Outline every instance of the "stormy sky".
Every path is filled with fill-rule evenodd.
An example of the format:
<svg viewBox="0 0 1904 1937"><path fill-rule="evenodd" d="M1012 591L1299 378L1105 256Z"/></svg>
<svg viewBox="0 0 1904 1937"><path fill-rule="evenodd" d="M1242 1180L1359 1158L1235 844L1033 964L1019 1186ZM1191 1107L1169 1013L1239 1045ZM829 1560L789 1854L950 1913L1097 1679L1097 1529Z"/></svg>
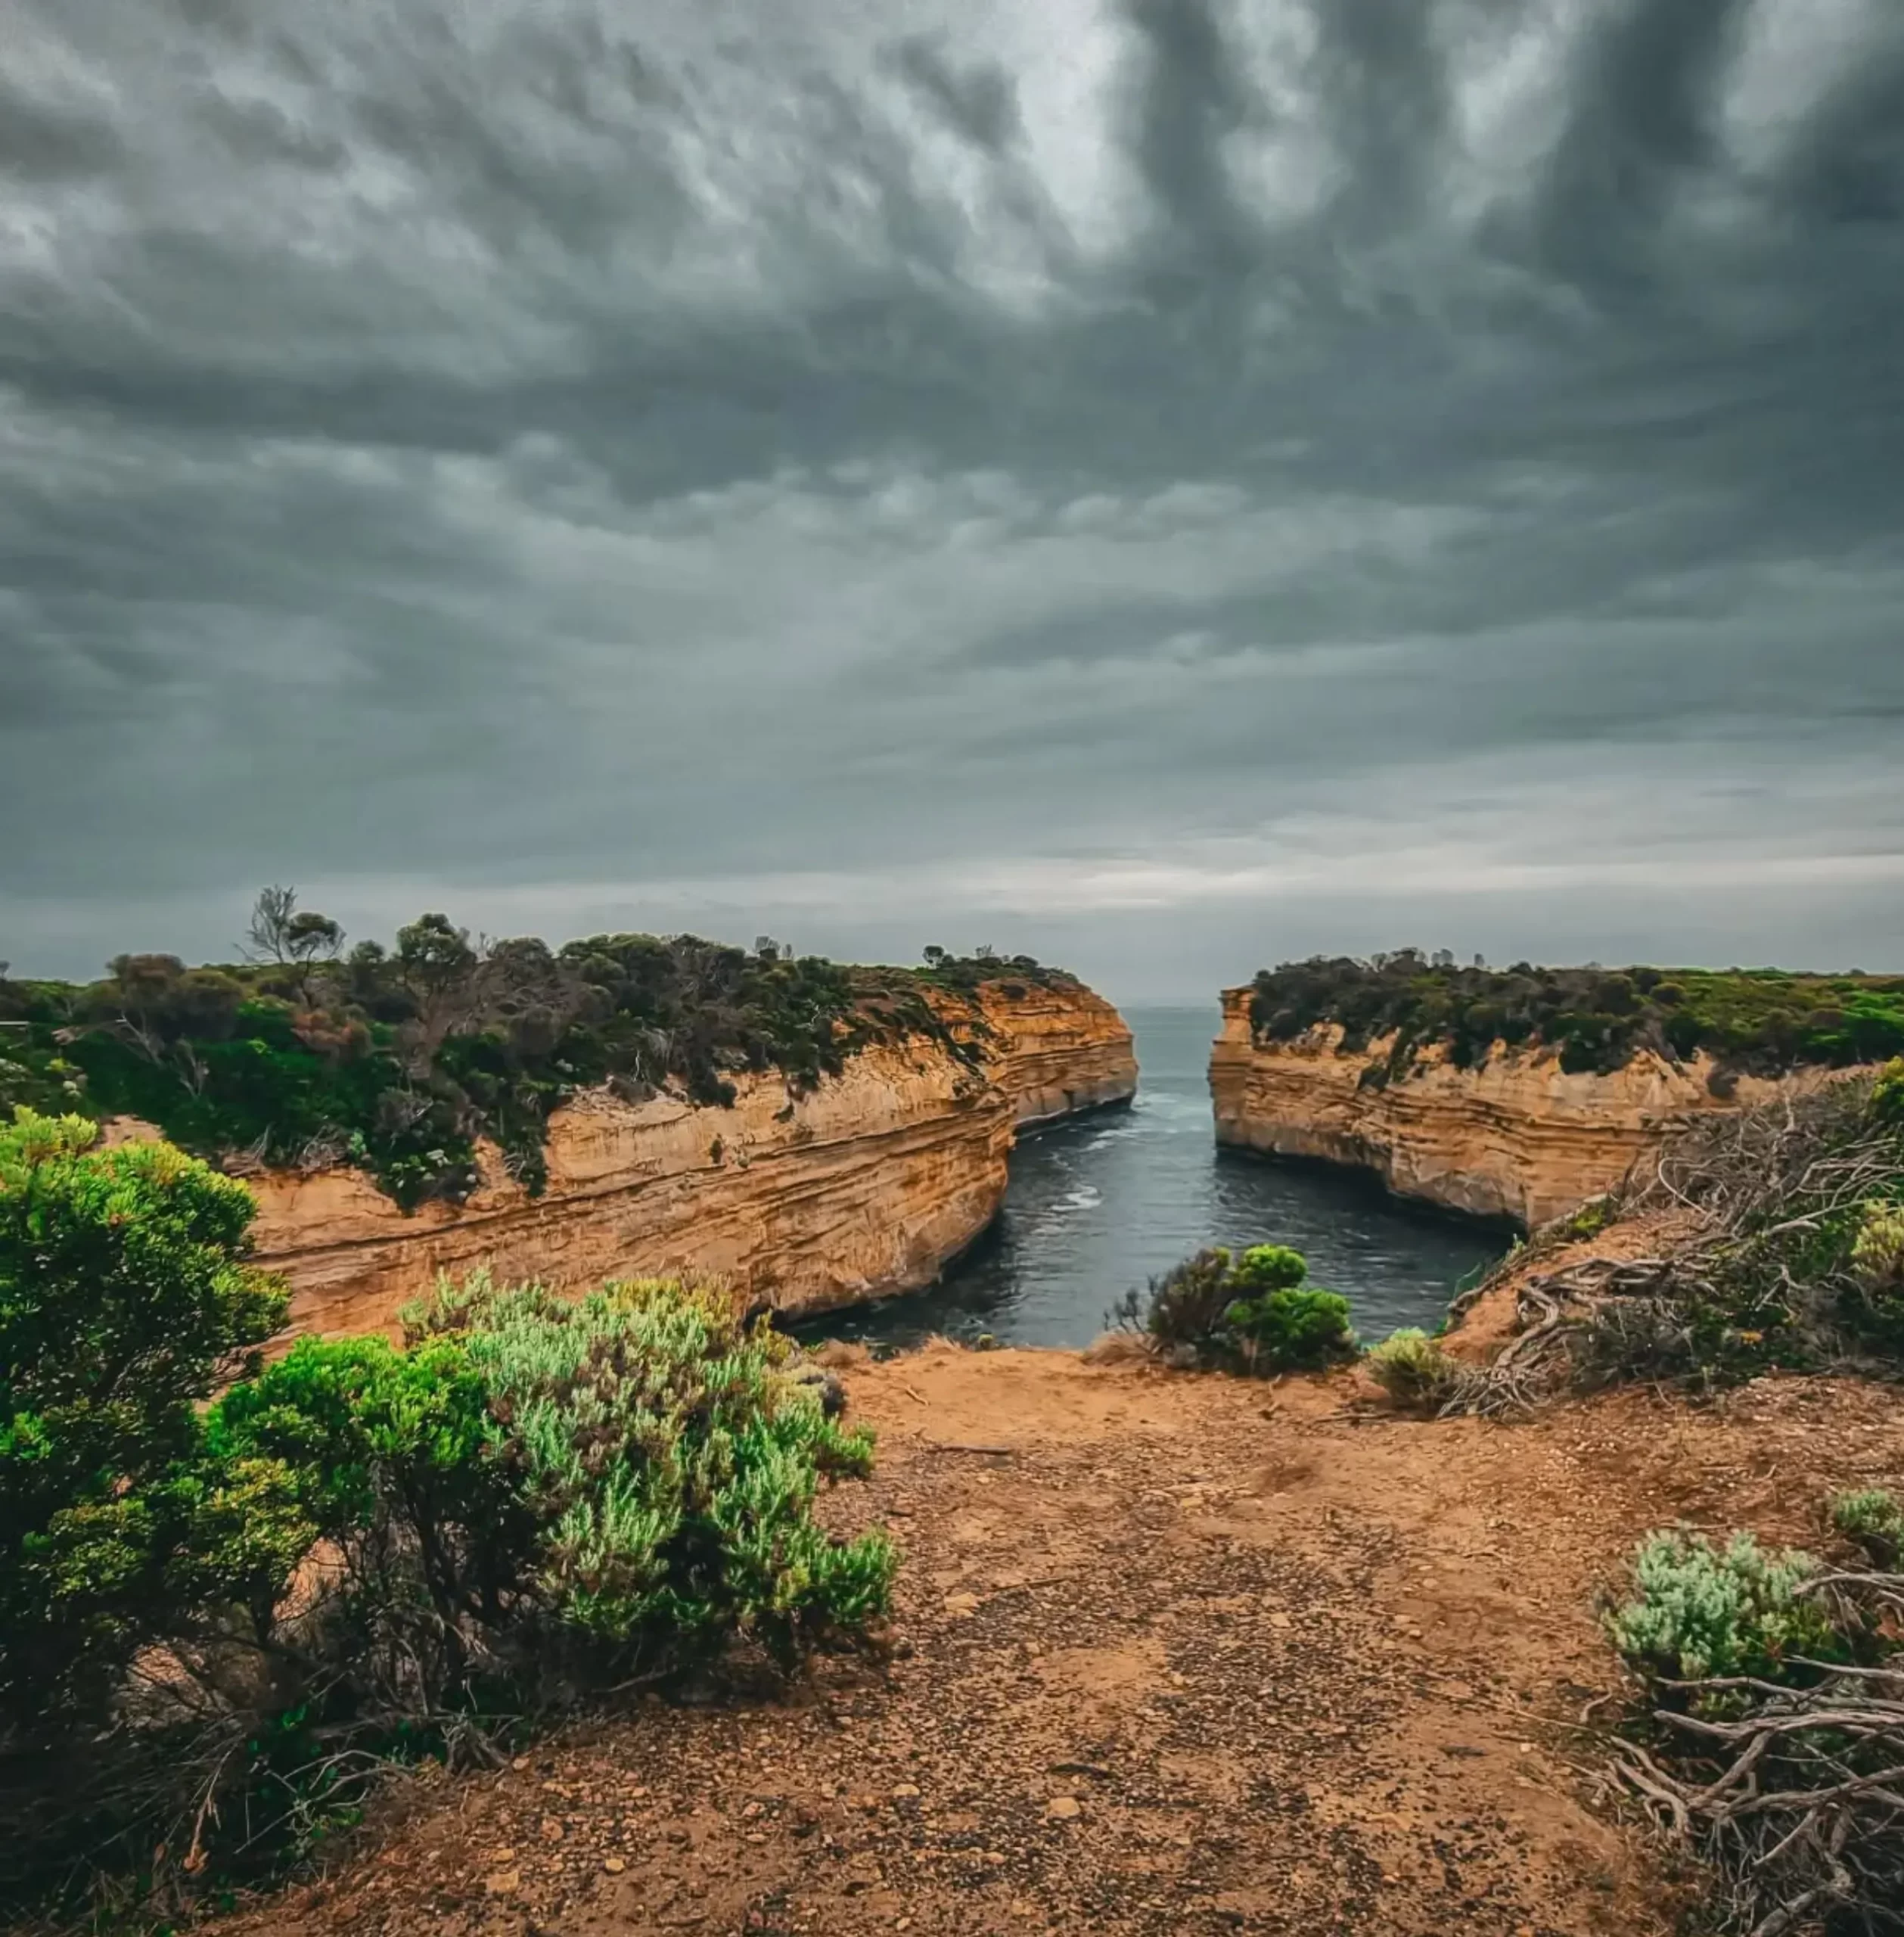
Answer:
<svg viewBox="0 0 1904 1937"><path fill-rule="evenodd" d="M1123 999L1200 995L1284 956L1403 944L1534 957L1904 968L1904 6L1897 0L0 0L0 953L21 971L89 974L121 947L228 954L257 886L285 881L362 934L436 907L489 933L679 928L869 958L983 942L1072 964Z"/></svg>

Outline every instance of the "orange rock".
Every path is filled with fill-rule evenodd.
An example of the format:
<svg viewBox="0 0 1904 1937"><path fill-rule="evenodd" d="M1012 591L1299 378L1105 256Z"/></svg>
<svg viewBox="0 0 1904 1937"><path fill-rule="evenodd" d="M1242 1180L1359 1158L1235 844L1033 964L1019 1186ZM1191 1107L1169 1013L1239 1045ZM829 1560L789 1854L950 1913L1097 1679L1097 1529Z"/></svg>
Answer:
<svg viewBox="0 0 1904 1937"><path fill-rule="evenodd" d="M1129 1096L1137 1080L1129 1031L1111 1004L1081 984L1002 982L981 990L977 1003L990 1031L980 1071L924 1037L865 1048L809 1096L792 1097L778 1073L738 1076L733 1106L707 1108L667 1094L632 1106L592 1091L555 1112L548 1125L548 1188L536 1199L506 1174L498 1150L478 1149L483 1184L463 1207L433 1202L407 1216L362 1172L267 1173L249 1180L260 1205L253 1232L258 1261L290 1281L293 1329L328 1335L393 1329L399 1306L430 1289L439 1271L458 1277L486 1264L504 1283L536 1279L558 1290L582 1290L610 1277L694 1272L725 1276L745 1295L790 1315L822 1311L927 1284L992 1220L1002 1197L1014 1127ZM930 996L949 1020L972 1012L961 997Z"/></svg>
<svg viewBox="0 0 1904 1937"><path fill-rule="evenodd" d="M1741 1077L1727 1098L1716 1097L1707 1084L1712 1065L1704 1056L1676 1065L1647 1050L1610 1074L1562 1071L1556 1050L1513 1051L1499 1043L1483 1065L1458 1069L1438 1046L1423 1050L1418 1072L1379 1087L1362 1087L1363 1072L1386 1061L1392 1039L1377 1039L1363 1052L1339 1054L1340 1026L1322 1024L1287 1042L1260 1045L1253 1040L1249 1014L1251 990L1247 987L1224 992L1222 1030L1213 1045L1209 1070L1218 1143L1281 1154L1318 1158L1374 1171L1395 1191L1474 1214L1511 1217L1532 1229L1620 1183L1635 1159L1656 1149L1669 1128L1701 1112L1737 1108L1843 1076L1844 1071L1805 1071L1781 1080Z"/></svg>

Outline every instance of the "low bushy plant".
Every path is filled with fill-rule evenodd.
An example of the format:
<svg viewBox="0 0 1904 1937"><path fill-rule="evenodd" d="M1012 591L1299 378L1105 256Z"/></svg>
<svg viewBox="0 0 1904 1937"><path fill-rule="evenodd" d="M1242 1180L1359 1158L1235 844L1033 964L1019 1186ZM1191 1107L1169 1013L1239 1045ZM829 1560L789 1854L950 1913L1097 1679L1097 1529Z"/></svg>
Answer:
<svg viewBox="0 0 1904 1937"><path fill-rule="evenodd" d="M599 1674L751 1637L785 1664L816 1641L861 1631L885 1611L896 1557L884 1534L835 1540L811 1515L820 1482L869 1471L872 1440L828 1418L821 1393L786 1374L787 1345L763 1326L744 1326L724 1288L660 1281L611 1284L570 1303L536 1286L503 1290L481 1275L406 1311L402 1349L380 1340L307 1341L214 1407L207 1436L220 1455L278 1461L294 1475L298 1502L339 1559L356 1653L382 1702L393 1707L466 1703L498 1680L546 1697L558 1677L582 1687ZM399 1663L422 1682L406 1688Z"/></svg>
<svg viewBox="0 0 1904 1937"><path fill-rule="evenodd" d="M1791 1655L1828 1656L1840 1650L1830 1620L1819 1602L1798 1592L1803 1582L1822 1570L1818 1559L1801 1551L1763 1550L1750 1533L1738 1533L1722 1548L1701 1536L1662 1531L1649 1536L1635 1551L1632 1564L1634 1593L1606 1616L1607 1631L1621 1653L1636 1666L1669 1679L1690 1680L1716 1676L1776 1674Z"/></svg>
<svg viewBox="0 0 1904 1937"><path fill-rule="evenodd" d="M1189 1363L1211 1364L1259 1373L1318 1368L1352 1356L1356 1347L1347 1301L1335 1293L1304 1284L1308 1266L1302 1254L1286 1247L1264 1244L1235 1253L1225 1247L1208 1247L1151 1283L1147 1303L1133 1290L1116 1314L1121 1323L1145 1329L1157 1349Z"/></svg>
<svg viewBox="0 0 1904 1937"><path fill-rule="evenodd" d="M1871 1199L1860 1207L1859 1219L1850 1255L1851 1267L1868 1293L1880 1298L1904 1296L1904 1203Z"/></svg>
<svg viewBox="0 0 1904 1937"><path fill-rule="evenodd" d="M1611 1196L1602 1195L1589 1199L1564 1220L1561 1228L1564 1237L1570 1241L1583 1241L1597 1236L1614 1220L1617 1209Z"/></svg>
<svg viewBox="0 0 1904 1937"><path fill-rule="evenodd" d="M1904 1668L1896 1622L1904 1577L1856 1567L1827 1572L1808 1554L1762 1550L1749 1534L1736 1534L1723 1548L1676 1533L1655 1533L1637 1552L1632 1597L1607 1616L1607 1628L1643 1684L1633 1712L1610 1741L1612 1775L1660 1827L1713 1868L1717 1884L1699 1926L1732 1937L1766 1937L1773 1932L1873 1932L1904 1929L1904 1802L1894 1786L1904 1751ZM1873 1488L1833 1501L1837 1528L1873 1552L1896 1525L1897 1508L1887 1494Z"/></svg>
<svg viewBox="0 0 1904 1937"><path fill-rule="evenodd" d="M1365 1362L1370 1375L1399 1407L1421 1413L1437 1413L1461 1391L1465 1369L1422 1329L1411 1327L1397 1329L1371 1349Z"/></svg>
<svg viewBox="0 0 1904 1937"><path fill-rule="evenodd" d="M1891 1493L1883 1488L1874 1488L1840 1492L1831 1500L1831 1516L1835 1530L1860 1547L1873 1562L1881 1566L1894 1566L1904 1555L1904 1508Z"/></svg>

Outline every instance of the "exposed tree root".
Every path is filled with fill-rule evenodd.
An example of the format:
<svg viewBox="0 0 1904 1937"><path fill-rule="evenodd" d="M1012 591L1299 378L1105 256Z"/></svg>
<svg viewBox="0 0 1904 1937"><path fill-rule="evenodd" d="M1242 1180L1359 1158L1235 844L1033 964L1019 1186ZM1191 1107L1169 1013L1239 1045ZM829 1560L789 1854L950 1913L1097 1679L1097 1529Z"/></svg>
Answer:
<svg viewBox="0 0 1904 1937"><path fill-rule="evenodd" d="M1670 1684L1685 1705L1654 1712L1662 1738L1654 1752L1624 1737L1616 1738L1616 1781L1716 1871L1724 1925L1753 1937L1778 1937L1804 1927L1875 1932L1904 1932L1904 1665L1873 1668L1820 1667L1817 1685L1800 1690L1743 1677ZM1904 1575L1840 1576L1813 1583L1822 1591L1843 1591L1849 1583L1893 1606L1904 1606Z"/></svg>

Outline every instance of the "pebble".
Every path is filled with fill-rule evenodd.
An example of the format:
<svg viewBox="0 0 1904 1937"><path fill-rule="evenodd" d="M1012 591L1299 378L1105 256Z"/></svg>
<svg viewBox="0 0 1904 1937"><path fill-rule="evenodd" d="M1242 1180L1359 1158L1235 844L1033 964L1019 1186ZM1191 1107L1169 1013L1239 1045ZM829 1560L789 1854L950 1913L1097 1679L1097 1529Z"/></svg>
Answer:
<svg viewBox="0 0 1904 1937"><path fill-rule="evenodd" d="M1067 1796L1061 1796L1052 1799L1048 1805L1045 1813L1048 1819L1063 1820L1075 1819L1082 1814L1082 1805L1076 1798Z"/></svg>
<svg viewBox="0 0 1904 1937"><path fill-rule="evenodd" d="M625 1859L617 1855L611 1855L604 1858L602 1864L602 1869L609 1874L620 1874L625 1871L627 1867Z"/></svg>

